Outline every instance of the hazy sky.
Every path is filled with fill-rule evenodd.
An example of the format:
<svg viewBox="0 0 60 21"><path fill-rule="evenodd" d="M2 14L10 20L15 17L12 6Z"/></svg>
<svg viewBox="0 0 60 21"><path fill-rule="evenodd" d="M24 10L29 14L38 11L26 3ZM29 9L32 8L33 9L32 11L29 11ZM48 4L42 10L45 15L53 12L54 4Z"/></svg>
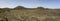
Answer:
<svg viewBox="0 0 60 21"><path fill-rule="evenodd" d="M35 8L39 6L42 6L46 8L60 8L60 0L0 0L0 6L1 8L6 7L13 8L19 5L22 6L24 6L28 8Z"/></svg>

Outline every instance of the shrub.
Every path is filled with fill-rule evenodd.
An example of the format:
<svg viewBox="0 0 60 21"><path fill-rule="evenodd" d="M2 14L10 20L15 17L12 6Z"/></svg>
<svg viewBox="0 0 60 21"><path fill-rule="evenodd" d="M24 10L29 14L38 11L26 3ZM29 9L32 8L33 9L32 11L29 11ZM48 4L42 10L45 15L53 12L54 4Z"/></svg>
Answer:
<svg viewBox="0 0 60 21"><path fill-rule="evenodd" d="M4 11L10 12L10 9L8 8L3 8Z"/></svg>
<svg viewBox="0 0 60 21"><path fill-rule="evenodd" d="M0 9L0 13L4 13L5 11L6 10Z"/></svg>

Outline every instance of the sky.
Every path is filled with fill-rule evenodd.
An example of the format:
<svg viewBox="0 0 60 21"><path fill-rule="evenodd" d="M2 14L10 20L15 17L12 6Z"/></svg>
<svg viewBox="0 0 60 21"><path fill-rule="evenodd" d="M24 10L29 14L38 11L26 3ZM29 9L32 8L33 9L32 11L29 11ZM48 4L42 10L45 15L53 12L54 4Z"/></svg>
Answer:
<svg viewBox="0 0 60 21"><path fill-rule="evenodd" d="M60 8L60 0L0 0L0 8L4 8L8 7L9 8L13 8L17 6L23 6L27 8L35 8L41 6L45 8Z"/></svg>

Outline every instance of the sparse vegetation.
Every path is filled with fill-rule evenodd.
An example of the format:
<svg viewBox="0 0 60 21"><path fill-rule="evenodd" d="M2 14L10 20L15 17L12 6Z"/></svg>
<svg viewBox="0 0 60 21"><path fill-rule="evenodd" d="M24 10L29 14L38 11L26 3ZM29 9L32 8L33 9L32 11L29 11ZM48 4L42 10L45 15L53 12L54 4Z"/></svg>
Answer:
<svg viewBox="0 0 60 21"><path fill-rule="evenodd" d="M50 18L46 18L46 19L43 20L45 21L58 21L58 20Z"/></svg>
<svg viewBox="0 0 60 21"><path fill-rule="evenodd" d="M44 10L46 9L42 7L34 8L35 9L26 8L22 6L18 6L13 9L7 8L0 8L0 21L5 21L6 20L7 21L60 21L60 16L59 18L60 14L60 9L55 10L57 9L50 9ZM4 20L2 19L6 19ZM21 12L21 10L22 10L22 11Z"/></svg>

